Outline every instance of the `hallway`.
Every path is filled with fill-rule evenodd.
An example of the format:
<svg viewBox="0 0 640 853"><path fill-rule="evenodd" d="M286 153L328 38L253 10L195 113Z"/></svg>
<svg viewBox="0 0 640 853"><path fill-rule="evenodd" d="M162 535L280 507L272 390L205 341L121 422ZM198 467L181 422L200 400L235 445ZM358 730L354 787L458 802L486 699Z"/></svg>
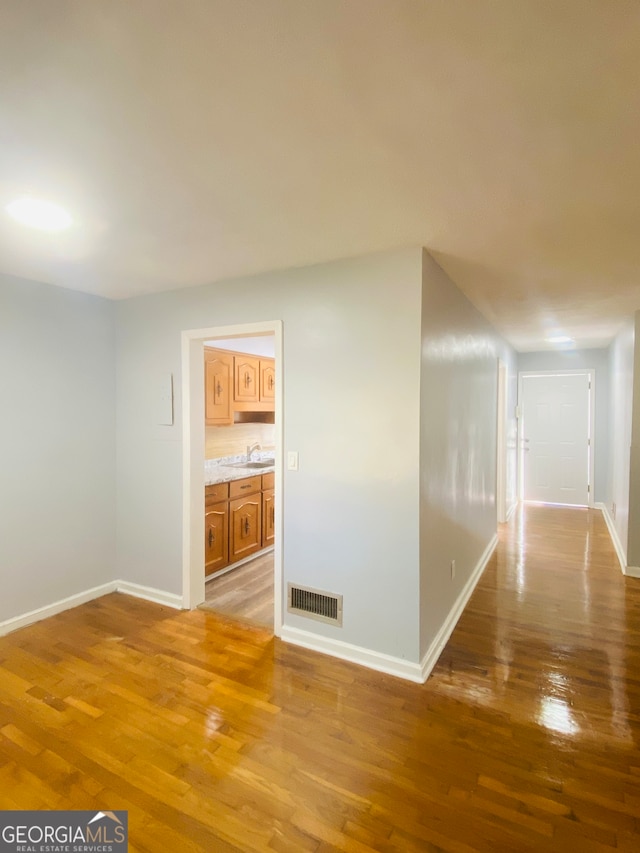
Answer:
<svg viewBox="0 0 640 853"><path fill-rule="evenodd" d="M640 581L622 576L602 514L594 510L529 505L520 507L510 523L502 526L499 545L433 674L441 690L452 689L454 695L509 714L510 718L536 724L549 732L581 739L603 737L628 741L638 737L637 716L640 711ZM635 714L636 729L628 718Z"/></svg>
<svg viewBox="0 0 640 853"><path fill-rule="evenodd" d="M364 853L561 851L587 853L640 850L640 581L622 577L600 512L529 505L502 528L500 543L427 684L417 685L276 641L268 631L202 610L182 612L114 593L0 638L0 808L129 809L130 852L180 850L191 853L300 851Z"/></svg>

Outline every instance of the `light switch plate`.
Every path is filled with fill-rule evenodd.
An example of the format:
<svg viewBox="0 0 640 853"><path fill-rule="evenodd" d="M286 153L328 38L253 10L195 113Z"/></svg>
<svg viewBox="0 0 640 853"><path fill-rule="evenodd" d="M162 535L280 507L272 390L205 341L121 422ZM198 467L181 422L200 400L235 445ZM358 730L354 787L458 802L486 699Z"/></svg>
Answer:
<svg viewBox="0 0 640 853"><path fill-rule="evenodd" d="M287 454L287 464L288 470L298 470L298 451L289 451Z"/></svg>

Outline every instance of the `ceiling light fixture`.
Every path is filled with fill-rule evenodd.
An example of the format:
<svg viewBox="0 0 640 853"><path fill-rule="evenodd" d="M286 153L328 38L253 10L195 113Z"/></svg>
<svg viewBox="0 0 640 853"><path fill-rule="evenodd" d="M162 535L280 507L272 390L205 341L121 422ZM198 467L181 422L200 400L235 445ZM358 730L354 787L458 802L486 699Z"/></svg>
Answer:
<svg viewBox="0 0 640 853"><path fill-rule="evenodd" d="M575 343L573 339L565 335L557 335L551 336L546 338L547 342L557 344L570 344Z"/></svg>
<svg viewBox="0 0 640 853"><path fill-rule="evenodd" d="M26 196L14 200L6 206L6 210L12 218L24 225L44 231L60 231L70 227L72 219L68 212L58 205L47 201Z"/></svg>

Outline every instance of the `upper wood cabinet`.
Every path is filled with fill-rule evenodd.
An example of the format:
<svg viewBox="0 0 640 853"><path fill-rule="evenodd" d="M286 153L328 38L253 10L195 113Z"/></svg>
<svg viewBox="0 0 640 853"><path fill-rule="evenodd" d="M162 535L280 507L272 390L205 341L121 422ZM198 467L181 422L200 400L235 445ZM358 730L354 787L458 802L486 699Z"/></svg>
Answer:
<svg viewBox="0 0 640 853"><path fill-rule="evenodd" d="M247 354L221 350L211 347L204 347L205 365L205 425L209 426L234 424L234 413L243 413L244 422L251 419L246 413L273 413L275 409L275 360L271 358L261 358Z"/></svg>
<svg viewBox="0 0 640 853"><path fill-rule="evenodd" d="M234 401L239 402L246 403L259 401L259 377L260 371L258 358L244 355L234 356Z"/></svg>
<svg viewBox="0 0 640 853"><path fill-rule="evenodd" d="M259 359L259 372L260 382L259 395L262 402L275 402L275 361L272 359Z"/></svg>
<svg viewBox="0 0 640 853"><path fill-rule="evenodd" d="M223 351L205 347L204 351L205 367L205 426L233 424L232 391L233 356Z"/></svg>

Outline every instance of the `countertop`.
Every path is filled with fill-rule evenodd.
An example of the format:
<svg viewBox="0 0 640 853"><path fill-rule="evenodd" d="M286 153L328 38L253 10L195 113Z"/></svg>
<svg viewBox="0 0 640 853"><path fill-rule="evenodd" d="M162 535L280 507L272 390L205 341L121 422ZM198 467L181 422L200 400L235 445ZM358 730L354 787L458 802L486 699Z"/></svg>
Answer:
<svg viewBox="0 0 640 853"><path fill-rule="evenodd" d="M272 465L262 468L235 467L238 462L246 461L246 454L241 454L214 459L205 460L204 466L205 480L205 485L212 485L227 481L231 481L264 474L275 472L275 461L272 453L265 453L253 452L251 461L273 461Z"/></svg>

